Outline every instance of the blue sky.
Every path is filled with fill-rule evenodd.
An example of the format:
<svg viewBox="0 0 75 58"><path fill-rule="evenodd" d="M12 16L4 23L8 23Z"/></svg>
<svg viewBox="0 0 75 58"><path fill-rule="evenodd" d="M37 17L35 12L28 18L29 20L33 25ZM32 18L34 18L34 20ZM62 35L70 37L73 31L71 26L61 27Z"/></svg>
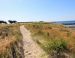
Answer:
<svg viewBox="0 0 75 58"><path fill-rule="evenodd" d="M75 20L75 0L0 0L0 20L10 20L25 21L62 21L65 20L63 21L68 20Z"/></svg>

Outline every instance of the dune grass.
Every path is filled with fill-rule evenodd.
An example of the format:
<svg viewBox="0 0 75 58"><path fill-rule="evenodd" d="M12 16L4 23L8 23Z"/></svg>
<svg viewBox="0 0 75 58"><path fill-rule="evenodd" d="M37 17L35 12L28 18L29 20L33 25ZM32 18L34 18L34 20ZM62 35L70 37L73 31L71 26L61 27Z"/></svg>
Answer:
<svg viewBox="0 0 75 58"><path fill-rule="evenodd" d="M37 42L49 55L50 53L52 50L52 49L55 50L56 48L56 50L60 48L62 48L61 51L63 48L65 52L71 54L69 55L74 54L75 54L75 30L69 29L71 28L66 28L65 26L60 24L61 25L57 24L47 23L40 22L36 22L38 23L26 23L24 24L26 28L30 30L32 34L33 40ZM68 51L65 51L66 50Z"/></svg>
<svg viewBox="0 0 75 58"><path fill-rule="evenodd" d="M17 24L0 24L0 58L23 58L24 54L23 56L23 49L22 46L23 48L22 40L22 36L19 29L19 25Z"/></svg>

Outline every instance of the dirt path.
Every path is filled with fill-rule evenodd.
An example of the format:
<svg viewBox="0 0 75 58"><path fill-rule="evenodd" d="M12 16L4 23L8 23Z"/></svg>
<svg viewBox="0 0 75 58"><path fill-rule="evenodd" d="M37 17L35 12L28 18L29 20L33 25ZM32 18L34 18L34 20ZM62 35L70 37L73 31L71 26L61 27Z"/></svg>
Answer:
<svg viewBox="0 0 75 58"><path fill-rule="evenodd" d="M47 56L45 52L41 49L37 43L32 40L31 34L29 30L28 30L22 25L21 27L20 25L20 30L23 36L23 42L24 46L23 49L24 47L24 52L25 58L47 58Z"/></svg>

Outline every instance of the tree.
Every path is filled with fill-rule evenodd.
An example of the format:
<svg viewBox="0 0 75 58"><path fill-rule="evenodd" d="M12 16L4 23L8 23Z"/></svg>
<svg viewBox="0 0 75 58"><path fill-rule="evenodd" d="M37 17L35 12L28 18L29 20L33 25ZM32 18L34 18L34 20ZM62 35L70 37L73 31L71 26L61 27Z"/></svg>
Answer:
<svg viewBox="0 0 75 58"><path fill-rule="evenodd" d="M12 23L16 23L17 21L8 20L8 22L12 24Z"/></svg>
<svg viewBox="0 0 75 58"><path fill-rule="evenodd" d="M7 22L5 21L0 21L0 23L4 23L7 24Z"/></svg>

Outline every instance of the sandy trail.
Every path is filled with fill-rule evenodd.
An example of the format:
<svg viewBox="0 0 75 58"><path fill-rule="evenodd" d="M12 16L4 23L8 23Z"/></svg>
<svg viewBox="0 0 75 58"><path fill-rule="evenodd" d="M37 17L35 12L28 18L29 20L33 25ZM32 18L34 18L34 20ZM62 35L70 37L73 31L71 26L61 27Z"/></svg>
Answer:
<svg viewBox="0 0 75 58"><path fill-rule="evenodd" d="M35 42L33 41L31 35L30 31L25 28L23 24L21 27L20 25L20 30L22 34L23 38L23 40L24 48L23 46L25 58L47 58L47 56L45 52L44 53L43 49L41 49L39 45Z"/></svg>

